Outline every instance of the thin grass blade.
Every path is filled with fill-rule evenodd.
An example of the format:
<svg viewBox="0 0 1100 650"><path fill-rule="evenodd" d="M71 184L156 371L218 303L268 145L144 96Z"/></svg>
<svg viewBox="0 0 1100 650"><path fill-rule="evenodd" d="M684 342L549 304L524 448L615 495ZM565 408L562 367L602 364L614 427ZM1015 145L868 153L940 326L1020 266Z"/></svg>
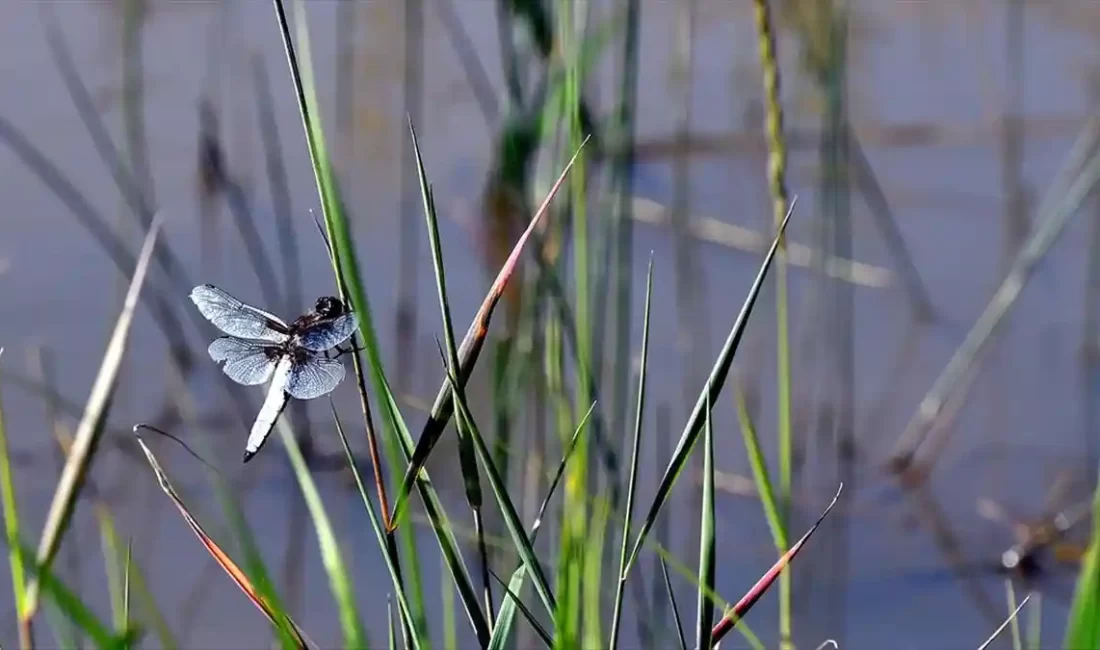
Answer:
<svg viewBox="0 0 1100 650"><path fill-rule="evenodd" d="M505 597L502 602L487 650L503 650L509 638L514 621L517 604L515 594L519 594L526 578L526 564L522 563L513 573L508 583L507 592L512 595ZM595 407L594 402L579 423L559 464L555 477L551 482L530 530L530 538L533 545L541 527L544 512L556 489L581 432L585 427Z"/></svg>
<svg viewBox="0 0 1100 650"><path fill-rule="evenodd" d="M177 493L156 457L142 439L138 436L137 441L156 476L160 487L177 508L183 518L213 558L249 599L268 619L273 625L283 641L284 647L303 649L308 648L304 635L299 628L287 615L272 604L253 584L246 574L238 566L206 532L190 512Z"/></svg>
<svg viewBox="0 0 1100 650"><path fill-rule="evenodd" d="M105 353L82 418L77 428L72 447L64 466L48 511L37 553L37 564L49 568L69 523L74 505L81 490L100 438L104 421L114 394L135 311L163 221L163 213L158 213L154 218L145 239L118 319ZM28 588L21 619L28 622L34 616L37 606L39 585L37 580L32 580Z"/></svg>
<svg viewBox="0 0 1100 650"><path fill-rule="evenodd" d="M123 626L119 629L122 631L130 627L131 613L131 578L132 556L132 538L127 543L124 567L123 592L123 603L122 616Z"/></svg>
<svg viewBox="0 0 1100 650"><path fill-rule="evenodd" d="M491 572L493 577L500 583L505 592L507 601L515 604L540 639L547 648L554 648L553 636L540 624L533 614L523 603L516 592L512 591L510 584L505 584L496 574Z"/></svg>
<svg viewBox="0 0 1100 650"><path fill-rule="evenodd" d="M606 549L605 541L611 518L612 507L610 498L601 496L595 500L586 534L587 543L583 549L585 568L583 575L581 599L582 607L582 629L581 642L584 647L602 647L604 643L602 624L604 617L602 603L606 586L602 579L604 554Z"/></svg>
<svg viewBox="0 0 1100 650"><path fill-rule="evenodd" d="M370 520L372 529L386 564L397 598L399 615L409 631L419 629L414 623L404 590L398 559L387 542L383 526L381 526L373 505L368 497L366 489L334 405L330 398L330 407L338 434L357 487ZM419 637L415 634L408 634L408 641L412 650L419 650Z"/></svg>
<svg viewBox="0 0 1100 650"><path fill-rule="evenodd" d="M1042 599L1041 592L1034 592L1034 596L1035 604L1029 608L1029 616L1027 626L1027 646L1028 650L1040 650L1042 635Z"/></svg>
<svg viewBox="0 0 1100 650"><path fill-rule="evenodd" d="M1069 649L1100 647L1100 486L1098 486L1093 501L1093 521L1091 535L1078 575L1065 633L1064 648Z"/></svg>
<svg viewBox="0 0 1100 650"><path fill-rule="evenodd" d="M454 591L448 586L442 587L442 608L443 644L444 650L457 650L457 630L455 612L455 604Z"/></svg>
<svg viewBox="0 0 1100 650"><path fill-rule="evenodd" d="M777 230L771 246L766 255L739 314L730 332L685 428L659 484L655 497L642 524L627 566L628 572L636 560L642 544L651 529L701 432L706 401L716 399L720 393L763 283L797 202L797 197L793 197L786 215Z"/></svg>
<svg viewBox="0 0 1100 650"><path fill-rule="evenodd" d="M467 430L471 437L480 460L486 472L491 489L501 511L506 525L522 561L534 579L534 586L548 613L553 616L557 607L548 579L539 562L530 539L524 529L512 500L488 449L472 416L468 410L453 372L448 367L448 377L458 396L457 403L458 420Z"/></svg>
<svg viewBox="0 0 1100 650"><path fill-rule="evenodd" d="M659 545L655 549L658 557L666 567L674 570L691 583L698 589L703 590L716 604L720 604L723 609L729 609L729 605L718 593L711 590L707 590L704 586L696 584L697 578L697 568L690 568L683 564L679 563L675 557L664 547ZM753 650L766 650L764 645L757 636L742 619L738 619L736 627L738 631ZM718 648L719 644L715 643L713 647Z"/></svg>
<svg viewBox="0 0 1100 650"><path fill-rule="evenodd" d="M626 581L626 565L633 521L632 517L639 464L641 434L644 412L648 359L649 331L652 290L653 258L651 251L647 272L646 297L644 311L636 413L631 456L631 461L621 541L620 556L609 646L609 650L617 650L621 621L623 599Z"/></svg>
<svg viewBox="0 0 1100 650"><path fill-rule="evenodd" d="M9 446L7 440L3 407L0 401L0 499L2 503L4 520L5 538L9 551L9 564L13 593L13 602L17 616L21 618L26 610L26 575L19 547L21 542L20 525L15 488L15 481L11 463ZM33 642L30 638L23 638L23 629L21 625L20 647L29 648ZM3 348L0 348L0 357L3 353Z"/></svg>
<svg viewBox="0 0 1100 650"><path fill-rule="evenodd" d="M297 100L324 215L326 240L330 247L330 255L341 298L350 303L358 316L359 328L376 393L386 401L387 416L384 439L390 462L397 465L400 453L392 438L397 437L407 462L413 444L395 406L391 406L392 399L386 378L368 296L360 273L350 227L340 194L337 179L328 154L313 79L305 5L299 0L294 3L303 63L300 67L282 0L272 0ZM359 356L354 354L353 363L362 406L383 521L389 532L395 528L387 498L374 428L371 421L363 371ZM417 621L424 618L424 601L415 539L410 535L400 535L401 541L407 551L409 589L418 607ZM453 540L436 528L437 537L461 591L465 569ZM489 636L480 608L468 612L478 637L484 642ZM443 509L434 502L426 506L438 516ZM434 496L428 495L424 501L432 501Z"/></svg>
<svg viewBox="0 0 1100 650"><path fill-rule="evenodd" d="M415 130L410 118L408 123L422 195L423 204L430 245L449 362L453 372L458 372L459 365L448 298L443 258L433 194L427 179L426 172ZM492 627L493 598L492 585L488 573L489 561L484 536L484 524L481 510L483 501L476 454L465 426L457 426L458 436L459 463L465 489L466 499L472 511L482 572L482 586L488 623ZM465 401L464 390L462 384L453 384L454 392L459 400Z"/></svg>
<svg viewBox="0 0 1100 650"><path fill-rule="evenodd" d="M541 503L535 520L532 525L530 534L533 543L544 517L546 509L563 475L567 465L577 445L580 435L589 419L593 414L596 402L593 402L578 424L560 461L553 478L548 486L547 493Z"/></svg>
<svg viewBox="0 0 1100 650"><path fill-rule="evenodd" d="M978 650L986 650L997 637L1012 623L1016 620L1018 614L1031 598L1031 594L1028 594L1014 610L1009 615L1005 620L992 634L986 641L979 646ZM1081 647L1096 647L1094 646L1078 646Z"/></svg>
<svg viewBox="0 0 1100 650"><path fill-rule="evenodd" d="M721 621L711 630L712 644L717 644L745 615L775 581L780 574L790 563L817 529L835 505L843 489L843 484L840 485L832 500L809 530L789 549L725 615Z"/></svg>
<svg viewBox="0 0 1100 650"><path fill-rule="evenodd" d="M330 587L337 606L346 646L352 648L364 648L368 645L365 631L359 618L349 577L350 573L346 568L339 549L339 545L320 496L290 425L286 419L280 419L276 424L287 451L293 471L299 483L316 534L322 561L330 582Z"/></svg>
<svg viewBox="0 0 1100 650"><path fill-rule="evenodd" d="M681 650L687 650L687 645L679 609L671 583L667 564L662 556L660 559L664 583L672 611L678 639Z"/></svg>
<svg viewBox="0 0 1100 650"><path fill-rule="evenodd" d="M102 553L110 603L114 626L117 631L124 628L127 620L124 612L125 606L125 593L126 588L124 574L126 569L122 562L124 554L118 533L113 521L108 513L106 504L100 502L95 504L100 531Z"/></svg>
<svg viewBox="0 0 1100 650"><path fill-rule="evenodd" d="M714 590L715 572L715 517L714 500L715 478L714 471L713 410L708 394L704 440L704 461L703 476L704 480L700 524L700 536L699 569L697 579L700 586L697 599L697 627L696 646L697 650L710 650L712 643L710 631L713 620L714 604L708 594Z"/></svg>
<svg viewBox="0 0 1100 650"><path fill-rule="evenodd" d="M586 137L561 173L498 273L463 340L458 351L460 362L458 373L460 383L464 385L473 369L488 333L488 328L493 312L517 266L525 245L558 191L587 141ZM444 381L437 396L428 419L422 431L394 503L394 520L406 501L413 482L423 468L431 451L442 434L454 408L449 382Z"/></svg>
<svg viewBox="0 0 1100 650"><path fill-rule="evenodd" d="M1010 615L1011 621L1011 630L1012 646L1013 650L1022 650L1022 641L1018 616L1017 618L1014 613ZM1006 595L1009 609L1016 610L1016 596L1011 579L1005 578Z"/></svg>
<svg viewBox="0 0 1100 650"><path fill-rule="evenodd" d="M489 626L463 559L451 524L448 519L437 494L426 472L422 472L415 482L426 513L471 624L481 646L488 645L491 633ZM413 441L399 410L396 400L384 376L379 375L382 389L381 393L388 418L397 431L398 438L407 461L411 456L413 449ZM394 521L398 517L395 512Z"/></svg>
<svg viewBox="0 0 1100 650"><path fill-rule="evenodd" d="M138 630L126 629L121 636L115 635L107 624L100 620L91 609L80 598L52 573L49 567L35 562L35 553L27 546L19 544L14 551L20 555L24 565L30 572L41 594L45 594L65 617L72 622L99 648L118 648L136 638Z"/></svg>
<svg viewBox="0 0 1100 650"><path fill-rule="evenodd" d="M755 486L760 498L773 540L780 552L787 548L787 531L780 513L770 476L756 430L745 402L744 394L735 381L734 394L739 422L751 469Z"/></svg>

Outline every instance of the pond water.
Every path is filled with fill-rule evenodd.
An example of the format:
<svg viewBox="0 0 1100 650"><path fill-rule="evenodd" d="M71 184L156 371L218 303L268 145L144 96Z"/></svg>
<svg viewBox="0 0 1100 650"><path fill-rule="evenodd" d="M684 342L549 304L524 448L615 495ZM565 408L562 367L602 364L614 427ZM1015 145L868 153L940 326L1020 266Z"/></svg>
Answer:
<svg viewBox="0 0 1100 650"><path fill-rule="evenodd" d="M1087 202L1037 267L987 353L949 429L941 456L921 490L904 489L881 468L900 433L1001 282L1019 237L1012 196L1021 196L1030 221L1084 125L1091 102L1100 9L1038 6L1025 9L1023 39L1014 46L1002 2L854 3L849 78L852 123L936 314L932 323L914 321L898 258L861 193L852 193L853 258L872 268L865 283L852 286L852 393L845 390L845 357L819 341L838 295L806 267L791 266L795 422L804 440L796 529L811 523L846 474L827 445L831 429L820 410L851 400L857 461L841 502L850 510L821 529L796 574L799 648L833 638L844 648L977 647L1007 611L1001 576L955 565L993 562L1014 541L1012 528L979 515L984 498L1023 518L1043 515L1058 475L1081 478L1066 499L1087 499L1097 431L1090 405L1098 393L1081 349L1098 335L1086 317L1086 287L1096 212ZM268 72L287 170L306 298L336 289L309 211L320 208L274 15L266 2L153 2L142 27L144 140L168 242L193 284L212 282L251 303L264 305L259 283L227 209L219 208L212 249L205 246L196 171L200 97L215 101L231 171L249 193L266 249L278 252L251 68L258 61ZM307 2L322 104L353 216L356 240L388 368L408 368L405 392L421 401L432 399L441 377L433 339L441 330L419 201L402 201L405 124L402 2ZM39 533L58 476L48 408L27 386L36 349L49 348L59 393L78 406L87 398L127 281L58 197L3 139L0 190L8 215L0 221L0 288L4 415L16 463L21 513L31 536ZM682 17L676 3L643 1L637 136L644 152L634 169L637 206L673 206L683 194L692 219L761 231L770 220L764 144L757 116L761 95L751 4L698 2L689 80L671 74ZM212 563L184 526L124 436L134 422L157 419L172 395L164 338L147 309L138 313L107 440L92 476L111 503L160 604L192 647L253 647L269 639L268 624ZM451 7L503 105L494 2L429 2L423 39L424 93L416 124L439 209L456 328L468 324L490 281L479 244L477 216L499 126L484 117L439 7ZM647 504L672 443L657 444L657 405L667 409L673 435L679 431L760 264L760 253L696 239L681 260L672 228L643 222L634 227L632 350L639 346L647 257L655 263L651 376L640 500ZM295 617L323 647L339 643L339 624L294 478L276 442L246 467L238 463L244 440L203 349L214 331L186 326L190 304L183 293L168 297L185 323L199 367L191 382L210 436L181 425L175 434L211 445L203 451L242 487L247 517L280 584L287 584ZM62 82L37 2L0 6L0 36L9 54L0 65L3 120L46 156L135 250L141 237ZM121 148L127 143L120 2L50 4L100 116ZM821 210L813 85L799 70L798 42L788 30L780 42L785 100L793 142L788 186L800 199L788 233L795 244L816 245L815 218ZM343 545L365 624L375 645L385 637L388 579L354 490L336 473L317 477ZM772 562L768 529L757 500L722 491L720 500L718 593L735 601ZM737 376L759 396L757 427L774 459L774 288L766 287L737 359ZM106 592L94 512L81 507L57 563L89 599ZM686 568L697 563L697 490L680 485L665 515L669 547ZM402 347L396 335L403 218L417 224L414 338ZM161 447L187 496L222 540L215 498L194 462L168 445ZM717 409L717 467L728 476L750 474L730 399ZM1060 643L1072 580L1054 576L1041 583L1044 647ZM429 467L454 519L466 517L459 473L444 457L455 449L448 434ZM769 594L747 621L774 648L776 600ZM426 528L421 540L427 594L439 593L438 549ZM319 449L338 451L324 403L309 404ZM604 65L592 83L599 111L612 110L614 66ZM693 148L671 147L688 102ZM483 362L471 385L475 405L488 401L488 374ZM335 391L338 409L357 413L353 381ZM677 293L683 265L695 271L693 300ZM0 638L16 639L12 607L1 607ZM1021 117L1023 132L1006 137L997 120L1007 113ZM630 606L625 629L655 615ZM1015 138L1020 163L1006 163L1006 141ZM418 429L425 413L408 404L409 425ZM689 582L680 579L681 605L694 602ZM344 64L355 85L338 89ZM647 558L645 581L660 577ZM743 647L735 634L722 647Z"/></svg>

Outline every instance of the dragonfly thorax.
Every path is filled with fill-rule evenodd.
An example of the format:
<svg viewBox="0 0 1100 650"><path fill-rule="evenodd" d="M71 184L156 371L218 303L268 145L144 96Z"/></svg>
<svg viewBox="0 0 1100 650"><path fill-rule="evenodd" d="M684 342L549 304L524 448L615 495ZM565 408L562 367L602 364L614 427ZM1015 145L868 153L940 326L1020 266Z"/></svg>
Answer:
<svg viewBox="0 0 1100 650"><path fill-rule="evenodd" d="M316 301L314 309L315 313L323 318L333 318L341 315L347 311L342 301L334 297L329 296L325 296L320 298Z"/></svg>

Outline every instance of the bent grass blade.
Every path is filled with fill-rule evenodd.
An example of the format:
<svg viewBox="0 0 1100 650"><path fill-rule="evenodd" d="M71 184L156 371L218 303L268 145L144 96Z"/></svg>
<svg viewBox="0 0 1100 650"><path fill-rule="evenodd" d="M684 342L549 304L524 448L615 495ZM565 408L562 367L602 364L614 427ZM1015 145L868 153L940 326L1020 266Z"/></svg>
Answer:
<svg viewBox="0 0 1100 650"><path fill-rule="evenodd" d="M176 491L153 453L141 438L137 437L137 442L154 472L161 488L174 504L187 524L213 558L249 599L269 620L283 639L284 647L303 649L314 647L311 643L307 644L305 636L297 624L284 613L275 608L261 592L256 588L248 577L218 544L209 536L191 513Z"/></svg>
<svg viewBox="0 0 1100 650"><path fill-rule="evenodd" d="M118 319L104 355L97 375L50 505L37 552L36 563L48 570L70 521L73 508L83 486L85 476L91 464L116 387L132 321L164 218L162 213L156 213L147 233ZM37 608L39 581L34 577L28 587L21 620L28 623L33 617Z"/></svg>

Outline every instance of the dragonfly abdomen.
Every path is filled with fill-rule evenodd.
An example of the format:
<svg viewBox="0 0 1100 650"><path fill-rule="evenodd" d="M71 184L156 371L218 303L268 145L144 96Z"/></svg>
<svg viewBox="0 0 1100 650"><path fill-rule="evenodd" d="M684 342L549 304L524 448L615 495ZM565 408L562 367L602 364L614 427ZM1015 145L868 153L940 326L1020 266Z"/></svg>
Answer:
<svg viewBox="0 0 1100 650"><path fill-rule="evenodd" d="M272 430L276 421L286 407L289 397L285 390L293 365L293 359L285 355L278 363L272 377L269 391L252 427L246 446L243 462L248 462L259 450L265 442Z"/></svg>

